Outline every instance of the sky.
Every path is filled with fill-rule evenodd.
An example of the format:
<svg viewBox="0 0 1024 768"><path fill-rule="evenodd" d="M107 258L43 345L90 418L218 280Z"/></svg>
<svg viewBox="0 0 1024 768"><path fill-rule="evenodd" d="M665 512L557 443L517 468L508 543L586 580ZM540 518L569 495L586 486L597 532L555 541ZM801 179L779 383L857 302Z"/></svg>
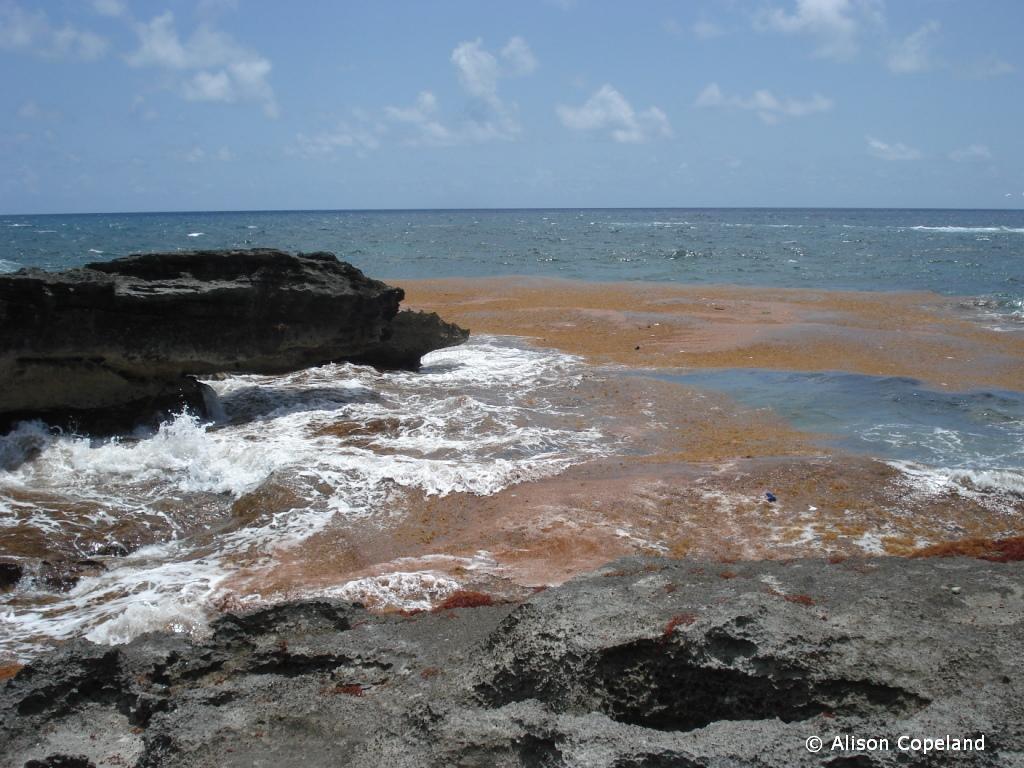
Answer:
<svg viewBox="0 0 1024 768"><path fill-rule="evenodd" d="M319 209L721 206L1024 208L1024 45L1024 4L1016 0L724 0L628 3L593 0L378 2L235 0L51 0L0 0L0 213Z"/></svg>

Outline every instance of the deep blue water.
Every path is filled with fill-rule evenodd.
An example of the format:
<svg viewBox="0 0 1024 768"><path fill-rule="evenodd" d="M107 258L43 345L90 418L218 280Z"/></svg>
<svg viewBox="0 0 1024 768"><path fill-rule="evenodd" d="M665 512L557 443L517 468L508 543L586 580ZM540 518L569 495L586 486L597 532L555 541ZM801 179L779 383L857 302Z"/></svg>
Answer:
<svg viewBox="0 0 1024 768"><path fill-rule="evenodd" d="M383 279L524 274L595 280L643 280L865 290L930 290L945 294L990 298L1007 311L1020 310L1024 291L1024 211L755 209L575 209L559 210L316 212L270 212L0 216L0 270L28 266L57 269L144 251L196 248L271 246L296 251L328 250Z"/></svg>

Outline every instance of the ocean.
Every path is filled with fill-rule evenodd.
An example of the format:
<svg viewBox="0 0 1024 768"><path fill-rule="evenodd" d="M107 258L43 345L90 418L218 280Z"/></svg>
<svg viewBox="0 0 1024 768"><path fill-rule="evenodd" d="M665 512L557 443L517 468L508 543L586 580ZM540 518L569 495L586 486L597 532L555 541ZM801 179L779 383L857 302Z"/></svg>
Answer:
<svg viewBox="0 0 1024 768"><path fill-rule="evenodd" d="M1024 211L999 210L721 209L561 209L551 210L360 211L96 214L84 215L0 216L0 268L8 271L23 267L62 269L140 252L200 248L276 247L291 251L328 251L381 279L528 275L604 281L637 280L688 283L755 285L819 289L926 291L977 298L996 309L1020 313L1024 296Z"/></svg>
<svg viewBox="0 0 1024 768"><path fill-rule="evenodd" d="M772 528L773 556L858 552L872 554L974 531L1014 532L1024 509L1024 394L990 387L950 392L908 377L866 375L849 371L655 370L591 362L533 339L482 333L461 347L431 353L420 372L386 372L342 362L278 376L228 376L212 380L223 413L209 423L184 412L152 432L102 439L57 432L40 422L25 422L0 439L0 556L26 565L15 588L0 593L0 658L25 659L58 641L76 637L119 643L158 628L200 635L215 612L299 597L341 597L386 610L423 610L468 584L512 591L547 582L518 564L527 552L533 564L571 562L583 549L541 550L551 541L585 542L590 559L632 552L675 554L700 531L738 542L742 525ZM200 248L275 247L291 251L331 251L375 277L390 281L516 275L580 280L845 291L934 292L983 329L1008 338L1024 332L1024 211L726 209L272 212L0 216L0 270L63 269L140 252ZM689 429L734 442L794 430L809 434L806 446L773 455L692 461L665 447ZM598 492L612 498L624 488L638 501L628 514L594 512ZM656 452L659 458L639 491L637 461ZM762 487L770 481L780 501L766 507ZM859 474L816 484L829 471ZM595 496L568 496L569 481Z"/></svg>

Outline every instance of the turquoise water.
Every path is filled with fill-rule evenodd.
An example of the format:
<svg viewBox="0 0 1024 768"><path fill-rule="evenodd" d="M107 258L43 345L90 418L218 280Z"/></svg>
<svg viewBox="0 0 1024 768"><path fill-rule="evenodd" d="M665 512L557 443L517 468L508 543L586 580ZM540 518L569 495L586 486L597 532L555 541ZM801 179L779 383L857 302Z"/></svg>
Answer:
<svg viewBox="0 0 1024 768"><path fill-rule="evenodd" d="M1024 393L998 390L950 392L928 387L911 378L872 376L842 372L803 372L728 369L676 374L654 373L655 377L727 393L749 407L770 409L798 429L829 435L828 442L839 447L878 458L919 464L935 468L1012 472L1018 480L1010 485L1019 492L1024 492Z"/></svg>
<svg viewBox="0 0 1024 768"><path fill-rule="evenodd" d="M647 280L686 283L723 283L821 289L922 290L980 298L1003 313L1020 312L1024 295L1024 211L757 209L568 209L534 210L339 212L270 212L0 216L0 269L9 270L24 266L58 269L145 251L196 248L271 246L296 251L329 250L374 276L389 279L522 274L596 280Z"/></svg>

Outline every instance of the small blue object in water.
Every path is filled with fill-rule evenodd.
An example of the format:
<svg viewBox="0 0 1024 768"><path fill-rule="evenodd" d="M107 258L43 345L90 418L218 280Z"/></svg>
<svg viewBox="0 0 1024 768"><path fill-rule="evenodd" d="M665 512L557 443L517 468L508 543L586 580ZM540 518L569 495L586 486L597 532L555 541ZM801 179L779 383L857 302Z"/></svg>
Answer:
<svg viewBox="0 0 1024 768"><path fill-rule="evenodd" d="M775 495L770 491L766 491L765 496L766 500L770 503L774 503L777 499Z"/></svg>

